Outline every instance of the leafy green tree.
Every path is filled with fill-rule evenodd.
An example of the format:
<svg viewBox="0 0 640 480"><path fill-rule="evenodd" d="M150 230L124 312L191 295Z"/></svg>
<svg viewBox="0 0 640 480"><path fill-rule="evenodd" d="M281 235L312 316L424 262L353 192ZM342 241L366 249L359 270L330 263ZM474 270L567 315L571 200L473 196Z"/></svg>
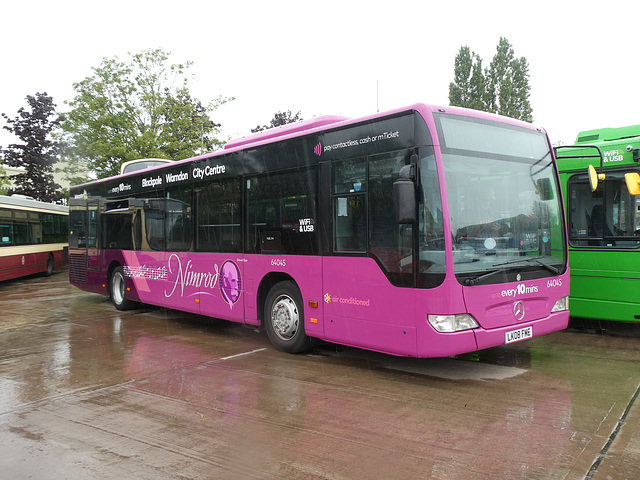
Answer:
<svg viewBox="0 0 640 480"><path fill-rule="evenodd" d="M454 82L450 83L449 90L449 99L451 105L460 106L480 110L484 110L484 105L483 100L485 88L485 80L482 71L482 60L475 52L471 52L468 46L462 46L455 60L454 77Z"/></svg>
<svg viewBox="0 0 640 480"><path fill-rule="evenodd" d="M293 115L290 109L285 112L278 111L280 112L275 113L269 125L259 126L251 130L253 134L262 131L272 128L303 120L299 111Z"/></svg>
<svg viewBox="0 0 640 480"><path fill-rule="evenodd" d="M55 106L52 99L46 92L26 97L29 109L19 108L17 116L13 119L2 113L8 124L4 128L18 137L22 143L18 144L10 144L6 149L0 148L0 152L3 156L5 165L24 168L24 172L11 176L15 187L7 189L8 194L22 194L43 201L51 203L61 202L63 195L59 185L53 181L53 165L57 162L61 147L59 142L52 138L52 132L58 128L63 118L56 115Z"/></svg>
<svg viewBox="0 0 640 480"><path fill-rule="evenodd" d="M163 158L178 160L219 148L224 143L217 138L220 133L220 125L212 121L209 116L216 108L233 99L218 97L205 105L199 100L192 97L189 86L191 77L185 73L193 63L168 64L170 53L156 49L130 55L128 61L104 58L100 66L93 69L93 75L73 85L77 96L69 103L70 109L63 125L69 145L69 154L72 158L87 160L91 169L100 178L118 173L121 163L138 158Z"/></svg>
<svg viewBox="0 0 640 480"><path fill-rule="evenodd" d="M62 152L61 158L56 167L55 172L60 175L62 179L70 185L78 185L90 181L88 162L75 158L66 158ZM69 197L69 189L64 186L61 190L64 196L67 198Z"/></svg>
<svg viewBox="0 0 640 480"><path fill-rule="evenodd" d="M512 47L506 38L501 37L491 64L485 74L486 82L486 92L487 96L486 107L488 111L529 122L533 121L531 108L529 100L530 93L528 63L525 57L516 58Z"/></svg>
<svg viewBox="0 0 640 480"><path fill-rule="evenodd" d="M0 167L0 195L6 195L7 193L7 188L9 187L10 183L6 170L5 171L1 164Z"/></svg>
<svg viewBox="0 0 640 480"><path fill-rule="evenodd" d="M529 122L533 122L531 105L529 101L530 93L528 63L525 57L516 58L512 47L506 38L501 37L495 54L488 68L483 71L481 58L466 46L461 47L455 59L454 70L454 81L449 84L449 100L451 105L467 107L503 115Z"/></svg>
<svg viewBox="0 0 640 480"><path fill-rule="evenodd" d="M170 159L179 159L191 157L196 153L193 147L193 141L199 139L200 143L198 154L218 149L225 144L209 132L218 132L221 125L210 120L207 109L199 100L192 98L189 90L185 87L173 92L166 88L164 93L165 97L160 114L162 124L158 138L164 152Z"/></svg>

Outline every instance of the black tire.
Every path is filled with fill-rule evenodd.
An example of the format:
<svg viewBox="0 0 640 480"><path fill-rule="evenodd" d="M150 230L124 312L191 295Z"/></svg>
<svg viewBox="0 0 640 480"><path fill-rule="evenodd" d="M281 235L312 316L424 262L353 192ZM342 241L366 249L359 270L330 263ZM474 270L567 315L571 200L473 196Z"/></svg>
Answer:
<svg viewBox="0 0 640 480"><path fill-rule="evenodd" d="M118 310L122 311L134 309L137 305L137 302L130 300L126 298L125 279L122 267L118 266L112 272L109 284L109 290L110 296L114 305Z"/></svg>
<svg viewBox="0 0 640 480"><path fill-rule="evenodd" d="M53 255L50 253L48 256L46 269L43 273L43 276L48 277L52 275L54 271L55 265L55 261Z"/></svg>
<svg viewBox="0 0 640 480"><path fill-rule="evenodd" d="M301 294L296 284L292 281L285 281L277 284L271 288L265 302L264 319L264 325L271 343L277 350L287 353L300 353L310 348L310 340L304 330L304 311Z"/></svg>

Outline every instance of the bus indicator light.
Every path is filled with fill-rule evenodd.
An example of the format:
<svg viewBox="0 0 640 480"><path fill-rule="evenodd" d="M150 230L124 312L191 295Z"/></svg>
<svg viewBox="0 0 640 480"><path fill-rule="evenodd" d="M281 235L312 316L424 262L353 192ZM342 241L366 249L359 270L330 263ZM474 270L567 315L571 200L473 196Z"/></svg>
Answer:
<svg viewBox="0 0 640 480"><path fill-rule="evenodd" d="M470 314L444 315L433 315L429 314L428 319L429 323L439 332L453 332L476 328L480 327L477 322Z"/></svg>
<svg viewBox="0 0 640 480"><path fill-rule="evenodd" d="M318 323L318 319L314 318L310 318L310 323L316 324Z"/></svg>
<svg viewBox="0 0 640 480"><path fill-rule="evenodd" d="M318 308L318 302L316 301L309 301L309 306L313 308Z"/></svg>

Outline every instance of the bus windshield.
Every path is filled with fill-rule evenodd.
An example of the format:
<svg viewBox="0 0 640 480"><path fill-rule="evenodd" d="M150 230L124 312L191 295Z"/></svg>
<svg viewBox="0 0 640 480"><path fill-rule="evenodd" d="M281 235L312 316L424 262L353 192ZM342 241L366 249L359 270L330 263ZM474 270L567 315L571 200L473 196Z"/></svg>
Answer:
<svg viewBox="0 0 640 480"><path fill-rule="evenodd" d="M440 115L438 121L444 170L448 192L453 243L454 270L457 277L463 284L492 283L507 281L507 277L494 274L515 270L531 279L565 271L564 232L559 190L554 172L552 157L547 139L543 133L486 120Z"/></svg>

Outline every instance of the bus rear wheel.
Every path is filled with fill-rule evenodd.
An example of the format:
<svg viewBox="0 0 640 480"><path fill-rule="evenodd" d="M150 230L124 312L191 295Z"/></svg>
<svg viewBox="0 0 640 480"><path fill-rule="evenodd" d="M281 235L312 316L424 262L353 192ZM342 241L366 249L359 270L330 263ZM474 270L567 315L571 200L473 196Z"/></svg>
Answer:
<svg viewBox="0 0 640 480"><path fill-rule="evenodd" d="M110 295L114 305L118 310L122 311L134 309L137 304L137 302L127 299L125 292L125 279L122 267L118 266L112 272L110 283Z"/></svg>
<svg viewBox="0 0 640 480"><path fill-rule="evenodd" d="M44 276L48 277L52 275L55 267L55 261L53 256L50 252L47 259L46 269L43 273Z"/></svg>
<svg viewBox="0 0 640 480"><path fill-rule="evenodd" d="M310 348L310 340L304 330L304 313L301 294L296 284L292 281L285 281L277 284L271 288L265 302L265 316L264 323L267 334L271 342L277 350L287 353L300 353Z"/></svg>

